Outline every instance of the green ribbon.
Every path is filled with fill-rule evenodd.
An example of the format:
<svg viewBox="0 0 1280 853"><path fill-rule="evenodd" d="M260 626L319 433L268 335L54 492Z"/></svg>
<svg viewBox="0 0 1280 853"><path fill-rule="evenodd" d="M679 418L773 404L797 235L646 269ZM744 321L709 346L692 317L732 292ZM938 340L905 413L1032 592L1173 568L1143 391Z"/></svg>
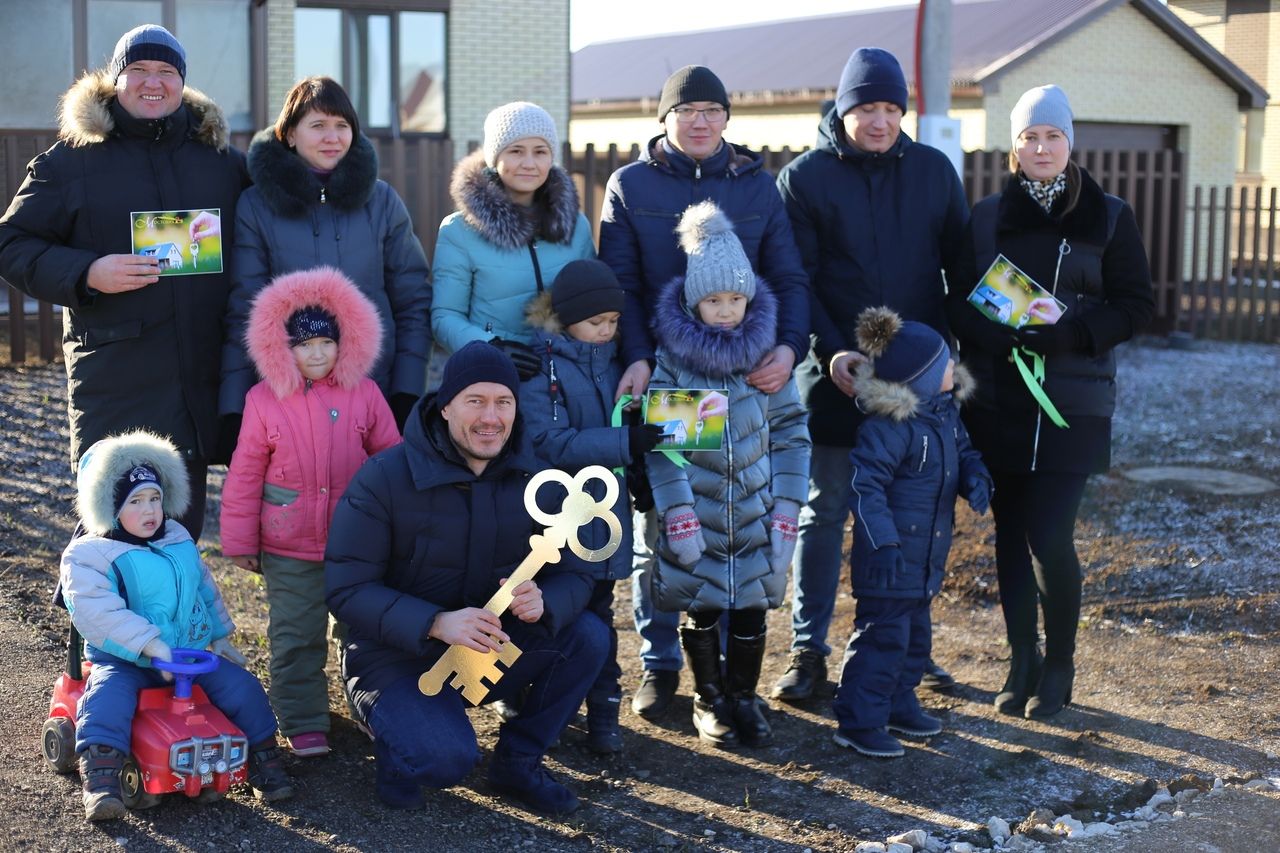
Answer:
<svg viewBox="0 0 1280 853"><path fill-rule="evenodd" d="M624 407L635 399L632 395L623 394L619 399L612 410L610 422L613 427L621 427ZM666 450L658 450L680 469L691 464L680 452ZM612 470L620 477L624 476L624 467L619 467ZM644 400L647 402L647 395Z"/></svg>
<svg viewBox="0 0 1280 853"><path fill-rule="evenodd" d="M1045 377L1045 359L1041 354L1016 347L1012 351L1012 358L1027 388L1033 397L1055 425L1064 429L1069 428L1068 424L1058 411L1043 388ZM1029 369L1020 352L1025 352L1031 359L1032 365Z"/></svg>

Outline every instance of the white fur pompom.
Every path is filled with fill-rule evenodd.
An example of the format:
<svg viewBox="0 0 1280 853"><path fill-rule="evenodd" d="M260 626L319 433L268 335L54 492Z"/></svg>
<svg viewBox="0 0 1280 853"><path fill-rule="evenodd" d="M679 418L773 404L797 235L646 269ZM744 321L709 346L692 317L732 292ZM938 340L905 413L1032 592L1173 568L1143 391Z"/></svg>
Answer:
<svg viewBox="0 0 1280 853"><path fill-rule="evenodd" d="M676 230L681 247L685 253L690 255L697 254L710 237L720 234L733 232L733 223L712 201L708 200L688 208L684 213Z"/></svg>

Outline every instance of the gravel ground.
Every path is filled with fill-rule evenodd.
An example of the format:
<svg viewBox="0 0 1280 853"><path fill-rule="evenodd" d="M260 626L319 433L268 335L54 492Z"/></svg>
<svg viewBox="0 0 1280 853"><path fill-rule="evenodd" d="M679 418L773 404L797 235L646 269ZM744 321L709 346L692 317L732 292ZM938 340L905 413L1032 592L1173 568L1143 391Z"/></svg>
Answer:
<svg viewBox="0 0 1280 853"><path fill-rule="evenodd" d="M290 762L300 791L295 799L271 808L240 792L213 806L171 800L103 827L83 822L75 776L54 776L39 757L38 733L65 649L66 617L49 604L59 556L73 526L61 367L0 369L0 418L10 425L0 446L0 686L0 804L8 830L0 849L193 851L434 850L847 850L909 830L924 830L935 843L991 848L988 819L996 815L1016 828L1031 812L1125 825L1120 835L1069 843L1074 850L1280 850L1280 811L1272 782L1280 777L1276 674L1280 669L1280 562L1275 535L1280 492L1241 496L1207 494L1182 481L1134 482L1124 472L1152 465L1200 466L1280 480L1280 412L1266 388L1280 371L1280 347L1202 343L1189 350L1166 349L1154 339L1123 348L1113 473L1090 481L1077 540L1087 572L1075 704L1048 724L997 715L990 706L1008 659L996 597L991 522L961 510L949 581L935 607L935 654L963 683L954 693L923 696L947 730L896 761L875 762L832 747L830 702L774 707L775 747L723 753L701 747L690 735L688 678L668 718L651 723L624 712L626 753L605 761L588 752L576 723L549 757L553 771L569 778L588 804L568 822L538 818L492 795L478 770L463 786L430 796L426 810L411 814L388 812L372 796L372 753L333 691L335 753L327 758ZM216 476L205 549L241 630L236 639L265 678L264 595L255 577L234 569L217 551ZM789 619L782 610L770 615L771 646L763 680L768 685L785 668ZM1209 789L1222 779L1222 792L1165 804L1143 821L1133 817L1162 786ZM635 682L637 641L625 606L617 616L626 686ZM1003 849L1035 849L1050 838L1032 820ZM483 746L491 746L497 729L492 714L473 712ZM853 602L843 593L837 603L836 635L849 630Z"/></svg>

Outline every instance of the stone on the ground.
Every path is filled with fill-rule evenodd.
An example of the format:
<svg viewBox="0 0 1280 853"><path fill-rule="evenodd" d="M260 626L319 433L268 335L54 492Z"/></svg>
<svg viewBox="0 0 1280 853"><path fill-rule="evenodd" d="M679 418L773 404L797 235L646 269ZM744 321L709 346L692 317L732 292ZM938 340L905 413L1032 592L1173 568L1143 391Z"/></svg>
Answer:
<svg viewBox="0 0 1280 853"><path fill-rule="evenodd" d="M886 845L878 841L866 841L858 843L854 849L854 853L887 853Z"/></svg>
<svg viewBox="0 0 1280 853"><path fill-rule="evenodd" d="M1063 815L1055 820L1053 828L1056 833L1069 837L1073 837L1084 830L1083 823L1069 815Z"/></svg>
<svg viewBox="0 0 1280 853"><path fill-rule="evenodd" d="M1085 825L1081 833L1081 837L1090 837L1102 835L1114 835L1119 833L1119 830L1111 824L1104 821L1099 821Z"/></svg>
<svg viewBox="0 0 1280 853"><path fill-rule="evenodd" d="M992 816L987 823L987 829L992 840L998 843L1009 838L1011 834L1008 822L997 816Z"/></svg>
<svg viewBox="0 0 1280 853"><path fill-rule="evenodd" d="M1270 790L1274 787L1267 779L1257 778L1245 783L1244 788L1252 790Z"/></svg>
<svg viewBox="0 0 1280 853"><path fill-rule="evenodd" d="M909 844L898 842L890 842L886 844L885 849L886 853L913 853L914 848L912 848Z"/></svg>
<svg viewBox="0 0 1280 853"><path fill-rule="evenodd" d="M916 829L888 837L886 843L899 843L908 845L914 851L925 849L927 845L928 835L926 831L920 829Z"/></svg>

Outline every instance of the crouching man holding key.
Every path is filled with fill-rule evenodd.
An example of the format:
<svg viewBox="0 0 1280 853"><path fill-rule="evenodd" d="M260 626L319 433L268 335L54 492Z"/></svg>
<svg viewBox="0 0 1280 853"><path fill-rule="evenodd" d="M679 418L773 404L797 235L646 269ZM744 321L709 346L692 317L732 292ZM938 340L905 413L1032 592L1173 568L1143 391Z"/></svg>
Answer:
<svg viewBox="0 0 1280 853"><path fill-rule="evenodd" d="M351 700L375 736L377 796L391 808L417 808L423 804L423 788L445 788L460 782L481 758L462 692L448 687L428 696L419 690L419 679L453 644L485 654L513 641L521 653L485 698L518 705L520 714L502 726L488 773L490 786L537 811L563 816L579 808L577 797L542 767L542 756L576 712L601 667L608 648L607 628L585 608L593 583L585 564L568 552L513 589L509 609L499 618L483 606L530 552L530 537L541 529L524 507L525 486L540 468L528 446L517 410L519 379L508 357L488 343L474 342L457 351L445 364L440 391L421 400L409 417L403 444L371 458L355 476L334 515L326 556L326 602L336 617L349 626L343 674Z"/></svg>

